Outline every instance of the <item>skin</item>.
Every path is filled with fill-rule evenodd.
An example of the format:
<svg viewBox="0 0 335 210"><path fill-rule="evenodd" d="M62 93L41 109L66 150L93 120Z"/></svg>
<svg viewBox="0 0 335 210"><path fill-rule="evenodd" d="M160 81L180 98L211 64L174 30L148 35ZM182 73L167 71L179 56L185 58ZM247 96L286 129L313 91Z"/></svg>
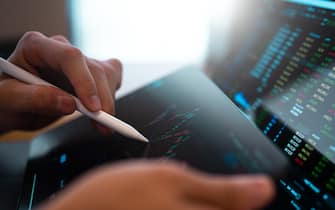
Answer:
<svg viewBox="0 0 335 210"><path fill-rule="evenodd" d="M103 166L84 175L61 192L53 199L41 205L39 209L54 210L79 209L84 210L98 209L103 210L201 210L245 210L258 209L270 202L274 194L274 187L272 181L267 177L262 175L238 176L215 176L201 173L178 163L167 161L135 161ZM87 108L92 111L102 110L114 114L114 100L115 91L121 86L122 65L118 60L112 59L105 61L99 61L85 56L81 51L70 44L67 39L61 36L47 37L39 32L27 32L19 42L16 49L8 60L13 63L38 76L45 75L51 77L56 72L63 76L64 80L68 80L75 90L76 94ZM25 84L5 75L0 75L0 127L2 132L18 129L30 130L45 126L62 116L73 113L76 107L73 100L67 92L50 87ZM111 131L102 126L96 125L100 131L106 133Z"/></svg>
<svg viewBox="0 0 335 210"><path fill-rule="evenodd" d="M258 209L271 200L273 193L273 189L271 181L267 178L263 176L242 176L220 177L204 174L173 162L157 161L149 162L128 162L112 166L105 166L90 173L80 179L58 197L47 204L40 209L53 210L78 209L85 210L97 209L102 210L111 210L115 209L130 210L138 209L144 210L243 210Z"/></svg>
<svg viewBox="0 0 335 210"><path fill-rule="evenodd" d="M118 60L112 59L105 61L99 61L85 56L79 49L74 47L62 36L47 37L39 32L27 32L19 42L15 50L8 60L11 62L36 75L57 72L65 79L66 78L70 81L75 90L76 94L87 108L92 111L96 111L103 110L114 115L114 99L115 91L121 86L122 65ZM4 132L17 129L32 130L43 127L64 115L70 114L75 111L75 103L71 96L65 92L52 87L41 86L25 84L5 75L1 75L0 80L0 132ZM102 132L110 132L107 128L97 125Z"/></svg>

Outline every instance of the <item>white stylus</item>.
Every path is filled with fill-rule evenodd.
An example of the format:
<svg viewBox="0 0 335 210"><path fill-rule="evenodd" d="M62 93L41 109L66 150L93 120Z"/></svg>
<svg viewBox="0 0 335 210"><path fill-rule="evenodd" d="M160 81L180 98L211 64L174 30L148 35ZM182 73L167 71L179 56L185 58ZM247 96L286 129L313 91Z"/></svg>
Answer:
<svg viewBox="0 0 335 210"><path fill-rule="evenodd" d="M92 112L88 111L76 96L71 96L74 98L76 105L78 111L100 123L109 128L110 128L123 135L137 140L145 142L149 142L147 138L145 137L134 128L128 124L120 120L105 112L101 111L96 112ZM19 80L29 84L41 85L45 85L54 87L59 88L55 86L36 76L5 60L0 57L0 73L3 72Z"/></svg>

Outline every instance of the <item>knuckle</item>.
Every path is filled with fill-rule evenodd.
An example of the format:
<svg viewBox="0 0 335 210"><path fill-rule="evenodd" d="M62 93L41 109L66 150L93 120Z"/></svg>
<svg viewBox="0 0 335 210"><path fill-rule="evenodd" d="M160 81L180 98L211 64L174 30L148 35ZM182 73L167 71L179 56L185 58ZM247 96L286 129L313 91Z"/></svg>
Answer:
<svg viewBox="0 0 335 210"><path fill-rule="evenodd" d="M34 112L38 112L40 108L41 109L50 109L55 106L57 105L56 100L54 100L56 94L51 87L46 87L40 88L42 87L36 87L32 95L33 95L34 108Z"/></svg>
<svg viewBox="0 0 335 210"><path fill-rule="evenodd" d="M92 77L79 77L75 79L74 78L73 83L74 85L76 90L79 95L91 95L96 94L97 90L96 84Z"/></svg>
<svg viewBox="0 0 335 210"><path fill-rule="evenodd" d="M106 74L110 81L114 81L112 82L115 83L117 89L121 86L122 80L122 70L123 72L122 64L119 60L115 59L112 59L108 62L106 70Z"/></svg>
<svg viewBox="0 0 335 210"><path fill-rule="evenodd" d="M21 64L26 63L26 60L22 58L31 58L36 57L36 49L38 49L38 40L40 40L45 36L41 33L36 31L30 31L25 33L19 41L13 53L12 54L8 59L12 62L17 64Z"/></svg>
<svg viewBox="0 0 335 210"><path fill-rule="evenodd" d="M113 67L111 69L114 74L115 75L117 76L117 80L121 80L118 82L121 82L122 75L123 73L123 69L122 65L120 61L115 59L113 63Z"/></svg>
<svg viewBox="0 0 335 210"><path fill-rule="evenodd" d="M105 67L98 62L94 62L93 64L95 73L96 73L102 76L106 76L108 74L108 70L107 72Z"/></svg>
<svg viewBox="0 0 335 210"><path fill-rule="evenodd" d="M105 75L109 78L111 79L115 77L116 75L116 73L113 69L109 68L104 68Z"/></svg>
<svg viewBox="0 0 335 210"><path fill-rule="evenodd" d="M52 37L52 38L66 42L68 42L68 40L65 36L61 35L56 35Z"/></svg>
<svg viewBox="0 0 335 210"><path fill-rule="evenodd" d="M121 77L123 69L122 64L118 59L112 59L107 62L107 64L105 61L106 67L106 71L113 76L116 75L120 75Z"/></svg>
<svg viewBox="0 0 335 210"><path fill-rule="evenodd" d="M21 39L23 43L27 42L31 42L39 38L43 37L43 34L39 32L35 31L28 31L30 32L26 32L23 36L22 39Z"/></svg>
<svg viewBox="0 0 335 210"><path fill-rule="evenodd" d="M112 61L114 68L113 69L118 72L121 73L122 73L123 69L123 67L121 61L117 59L112 59Z"/></svg>
<svg viewBox="0 0 335 210"><path fill-rule="evenodd" d="M66 47L64 50L64 54L67 58L68 59L82 59L84 56L80 49L72 46L68 46L70 47Z"/></svg>
<svg viewBox="0 0 335 210"><path fill-rule="evenodd" d="M84 91L88 91L87 89L91 89L95 88L95 82L89 77L78 77L73 80L73 83L76 89L76 87L81 87L77 90L84 89L86 90L82 90Z"/></svg>

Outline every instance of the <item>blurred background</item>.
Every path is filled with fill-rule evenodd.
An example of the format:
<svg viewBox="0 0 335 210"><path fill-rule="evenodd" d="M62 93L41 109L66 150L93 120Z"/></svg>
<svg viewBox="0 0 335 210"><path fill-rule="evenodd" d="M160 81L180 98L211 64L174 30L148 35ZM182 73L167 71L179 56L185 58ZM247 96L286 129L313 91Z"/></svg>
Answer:
<svg viewBox="0 0 335 210"><path fill-rule="evenodd" d="M183 65L191 63L201 63L207 54L210 36L210 29L216 20L228 20L232 13L234 5L238 4L238 1L200 0L196 1L188 0L171 0L167 1L161 0L145 0L141 1L119 0L97 0L93 1L85 0L40 0L28 1L12 0L8 1L0 0L0 25L2 29L0 35L0 55L5 58L13 49L18 39L24 32L33 30L42 32L48 35L62 34L70 39L72 43L81 49L89 56L100 59L113 57L121 59L124 64L124 78L123 85L118 95L122 95L153 80L166 74Z"/></svg>

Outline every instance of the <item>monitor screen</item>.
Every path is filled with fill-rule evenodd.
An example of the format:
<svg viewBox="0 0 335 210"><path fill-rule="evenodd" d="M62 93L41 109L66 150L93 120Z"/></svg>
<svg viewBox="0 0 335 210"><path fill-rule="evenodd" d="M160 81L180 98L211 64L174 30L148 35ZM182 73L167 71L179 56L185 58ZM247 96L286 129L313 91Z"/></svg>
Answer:
<svg viewBox="0 0 335 210"><path fill-rule="evenodd" d="M229 44L225 46L225 53L221 57L216 53L220 48L216 46L208 60L207 71L216 84L246 113L251 117L264 134L286 154L296 166L297 172L291 179L281 180L282 189L288 195L287 202L294 209L335 209L335 109L335 3L328 1L288 0L269 4L270 1L258 1L261 9L254 9L252 14L246 14L239 19L239 25L231 28L230 33L233 35ZM213 43L220 36L216 35Z"/></svg>

